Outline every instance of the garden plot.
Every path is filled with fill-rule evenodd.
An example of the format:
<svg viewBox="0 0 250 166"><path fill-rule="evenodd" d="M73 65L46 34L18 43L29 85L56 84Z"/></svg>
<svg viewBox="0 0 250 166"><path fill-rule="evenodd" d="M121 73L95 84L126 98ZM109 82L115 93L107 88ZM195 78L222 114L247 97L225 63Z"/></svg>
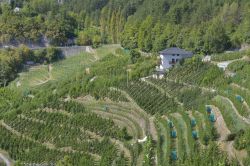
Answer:
<svg viewBox="0 0 250 166"><path fill-rule="evenodd" d="M217 107L213 106L211 106L214 113L215 113L217 120L216 118L215 126L217 130L220 135L220 137L218 141L220 145L222 150L226 152L228 152L227 153L231 159L234 158L236 158L241 164L242 166L242 159L246 158L247 156L247 152L245 150L241 151L236 150L233 146L234 141L227 141L228 135L232 133L231 132L228 128L220 111Z"/></svg>

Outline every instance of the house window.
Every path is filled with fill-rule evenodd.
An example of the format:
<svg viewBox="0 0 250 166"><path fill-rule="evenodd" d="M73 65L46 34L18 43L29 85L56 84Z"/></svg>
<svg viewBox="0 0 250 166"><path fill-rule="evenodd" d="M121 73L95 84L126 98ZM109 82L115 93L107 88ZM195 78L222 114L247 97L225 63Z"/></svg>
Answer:
<svg viewBox="0 0 250 166"><path fill-rule="evenodd" d="M175 63L175 59L172 59L172 63L174 64Z"/></svg>
<svg viewBox="0 0 250 166"><path fill-rule="evenodd" d="M179 56L179 54L176 55Z"/></svg>

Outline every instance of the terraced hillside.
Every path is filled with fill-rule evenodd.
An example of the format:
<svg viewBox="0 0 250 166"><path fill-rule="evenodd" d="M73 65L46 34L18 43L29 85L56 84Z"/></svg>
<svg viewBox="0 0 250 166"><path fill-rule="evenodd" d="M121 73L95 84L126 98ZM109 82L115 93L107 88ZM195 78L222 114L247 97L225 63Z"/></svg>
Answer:
<svg viewBox="0 0 250 166"><path fill-rule="evenodd" d="M128 53L117 45L103 47L86 54L73 56L59 62L50 65L48 71L46 66L39 66L31 69L23 74L8 87L0 89L0 162L3 155L11 164L22 165L33 165L38 164L49 165L61 165L65 162L75 166L90 165L98 165L102 166L117 165L121 166L130 165L137 166L193 165L249 165L249 159L250 149L249 145L250 123L249 112L250 98L249 87L243 81L248 79L241 70L247 71L250 65L245 58L240 65L234 61L227 70L235 69L235 77L226 77L225 73L212 64L208 63L203 63L197 58L191 59L169 71L163 79L156 79L151 76L157 61L156 57L141 57L133 62Z"/></svg>

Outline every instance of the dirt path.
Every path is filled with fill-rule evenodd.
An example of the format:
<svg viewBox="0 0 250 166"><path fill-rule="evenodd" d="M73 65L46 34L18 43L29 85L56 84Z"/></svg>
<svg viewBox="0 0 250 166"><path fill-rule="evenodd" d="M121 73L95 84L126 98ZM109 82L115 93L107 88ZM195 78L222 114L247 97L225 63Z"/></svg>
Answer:
<svg viewBox="0 0 250 166"><path fill-rule="evenodd" d="M146 124L145 119L142 118L134 109L126 108L120 106L119 103L116 103L116 105L113 105L114 103L110 101L108 102L102 102L94 100L95 99L86 101L83 98L79 98L75 101L82 103L88 108L91 110L103 110L104 105L108 106L108 108L107 112L111 113L124 117L128 118L129 120L135 124L137 129L139 129L139 134L140 132L139 139L140 139L144 138L146 135ZM128 102L127 105L129 104Z"/></svg>
<svg viewBox="0 0 250 166"><path fill-rule="evenodd" d="M139 134L138 131L133 122L129 121L130 120L124 117L118 116L120 115L115 115L111 113L98 111L99 110L92 110L91 112L95 113L99 115L104 118L111 119L115 122L114 123L123 128L123 127L127 128L130 133L131 134L137 139L139 138Z"/></svg>
<svg viewBox="0 0 250 166"><path fill-rule="evenodd" d="M146 118L149 119L149 123L147 124L149 124L148 128L147 133L151 133L149 134L151 135L153 140L156 141L158 140L157 130L156 129L154 121L154 117L151 117L138 105L137 104L134 100L134 99L130 97L127 93L127 92L124 91L116 88L111 87L111 88L109 89L114 90L121 92L130 102L131 103L133 104L136 109L137 110L142 114L143 114L144 117L148 117ZM154 157L155 160L154 161L155 165L158 165L157 154Z"/></svg>
<svg viewBox="0 0 250 166"><path fill-rule="evenodd" d="M13 166L13 165L9 159L4 155L1 153L0 154L0 165L1 163L1 159L5 164L7 166Z"/></svg>
<svg viewBox="0 0 250 166"><path fill-rule="evenodd" d="M116 88L110 88L111 90L115 90L121 92L135 107L138 111L146 117L147 117L147 119L150 119L150 116L141 108L137 104L134 100L134 99L130 97L127 93L127 92L124 91ZM153 139L153 140L157 141L158 139L158 138L157 134L154 133L157 133L155 126L154 122L153 124L151 119L151 123L150 120L149 121L148 132L150 133Z"/></svg>
<svg viewBox="0 0 250 166"><path fill-rule="evenodd" d="M214 112L217 119L215 124L215 128L216 127L218 132L220 135L219 141L222 142L220 141L224 141L228 138L227 137L231 132L228 128L221 113L217 107L213 106L211 106L213 111Z"/></svg>
<svg viewBox="0 0 250 166"><path fill-rule="evenodd" d="M44 80L35 80L33 84L35 85L33 86L37 86L42 85L50 81L51 80L53 80L53 77L52 72L53 68L52 64L49 64L48 67L48 77Z"/></svg>
<svg viewBox="0 0 250 166"><path fill-rule="evenodd" d="M188 87L195 88L199 88L203 91L209 92L213 93L216 92L216 89L206 87L202 87L200 86L187 83L180 81L178 83L182 84ZM177 83L177 81L172 79L166 78L167 81L169 81Z"/></svg>
<svg viewBox="0 0 250 166"><path fill-rule="evenodd" d="M43 111L41 112L54 113L59 113L65 115L69 117L72 117L73 115L73 114L63 110L56 110L49 108L45 108L43 109L39 109L35 110L36 112Z"/></svg>
<svg viewBox="0 0 250 166"><path fill-rule="evenodd" d="M95 61L99 60L100 59L98 55L97 54L96 50L91 47L92 46L87 46L86 48L86 52L90 53L91 55L92 53L95 59Z"/></svg>
<svg viewBox="0 0 250 166"><path fill-rule="evenodd" d="M238 111L234 105L234 103L229 99L223 96L218 96L221 98L225 101L227 101L231 106L236 115L243 121L248 124L250 124L250 119L248 119L240 115Z"/></svg>
<svg viewBox="0 0 250 166"><path fill-rule="evenodd" d="M220 111L217 107L213 106L211 106L213 111L215 114L217 119L215 123L215 126L217 130L220 135L218 142L220 145L221 149L227 153L230 159L235 158L239 161L240 165L244 166L243 165L242 160L247 157L247 152L248 151L244 150L239 151L235 149L233 145L234 143L234 141L226 141L229 134L231 134L231 132L228 128Z"/></svg>
<svg viewBox="0 0 250 166"><path fill-rule="evenodd" d="M235 83L230 84L234 87L241 89L241 90L246 92L250 94L250 90Z"/></svg>

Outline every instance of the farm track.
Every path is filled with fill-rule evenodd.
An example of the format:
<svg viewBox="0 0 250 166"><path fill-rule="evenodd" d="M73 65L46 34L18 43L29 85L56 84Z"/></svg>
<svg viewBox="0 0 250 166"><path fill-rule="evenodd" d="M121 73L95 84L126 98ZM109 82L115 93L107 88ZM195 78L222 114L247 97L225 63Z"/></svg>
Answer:
<svg viewBox="0 0 250 166"><path fill-rule="evenodd" d="M8 159L10 158L8 158L3 154L1 152L0 150L0 165L2 160L4 164L5 163L6 166L13 166L12 162Z"/></svg>
<svg viewBox="0 0 250 166"><path fill-rule="evenodd" d="M235 83L232 83L231 86L241 89L243 91L248 92L246 93L250 94L250 90Z"/></svg>
<svg viewBox="0 0 250 166"><path fill-rule="evenodd" d="M218 142L219 143L222 150L226 152L227 152L228 156L232 159L232 158L236 158L239 162L241 166L243 166L242 160L247 157L247 153L246 150L239 151L235 149L233 145L234 143L234 141L227 141L227 138L230 133L231 135L231 131L228 128L220 111L218 108L212 105L211 107L217 118L216 123L215 121L215 126L217 130L220 135Z"/></svg>
<svg viewBox="0 0 250 166"><path fill-rule="evenodd" d="M99 101L95 100L93 97L89 96L84 96L86 97L82 97L75 99L77 101L85 104L90 106L94 105L106 106L113 109L120 110L123 112L127 112L125 113L130 114L136 117L133 118L137 118L137 121L138 119L140 123L139 123L143 130L145 135L148 131L149 125L149 118L146 112L142 111L139 109L137 108L139 107L132 104L129 102L114 102L109 100Z"/></svg>
<svg viewBox="0 0 250 166"><path fill-rule="evenodd" d="M120 89L115 88L111 87L110 90L118 91L122 93L129 101L135 108L139 112L141 113L139 114L145 115L142 117L147 117L145 118L149 120L148 121L147 123L149 124L148 129L146 132L148 134L149 132L151 136L154 141L157 142L158 138L157 130L156 129L154 120L156 119L154 117L150 117L135 101L128 93ZM154 162L155 165L159 165L158 164L157 154L156 151L155 151Z"/></svg>
<svg viewBox="0 0 250 166"><path fill-rule="evenodd" d="M141 139L145 137L146 125L146 120L140 117L141 116L137 114L137 112L132 109L120 107L116 105L111 105L115 103L105 103L107 104L96 102L98 101L83 101L78 99L77 101L83 103L88 109L93 110L91 109L98 110L102 110L105 112L103 109L103 107L105 104L108 108L107 112L115 114L128 119L135 124L135 125L138 130L139 135L139 139Z"/></svg>
<svg viewBox="0 0 250 166"><path fill-rule="evenodd" d="M136 137L136 139L138 139L140 135L140 132L136 126L136 124L126 117L115 114L114 114L111 112L107 112L96 110L91 110L91 112L95 113L101 116L102 117L104 117L108 119L112 119L113 121L117 123L118 126L123 127L124 127L123 123L124 125L125 123L125 127L127 126L131 132L132 132L134 137Z"/></svg>
<svg viewBox="0 0 250 166"><path fill-rule="evenodd" d="M216 92L216 90L212 88L203 87L198 85L195 85L181 81L177 82L177 80L169 79L171 78L166 78L167 81L171 81L171 82L183 84L185 86L193 88L199 88L203 91L208 92L212 92L212 93Z"/></svg>
<svg viewBox="0 0 250 166"><path fill-rule="evenodd" d="M137 110L146 117L148 118L146 119L150 119L150 116L139 106L137 104L131 96L130 98L130 95L126 92L122 90L115 88L110 88L111 90L115 90L121 92L130 102L131 103L133 104L136 109ZM147 133L151 133L150 134L155 142L156 141L158 140L157 135L153 135L156 133L157 133L155 126L154 122L153 124L151 119L151 123L149 120L149 124Z"/></svg>
<svg viewBox="0 0 250 166"><path fill-rule="evenodd" d="M250 123L250 119L248 119L240 115L233 102L229 99L223 96L219 96L221 99L227 102L231 105L232 108L235 113L241 120L249 125Z"/></svg>

